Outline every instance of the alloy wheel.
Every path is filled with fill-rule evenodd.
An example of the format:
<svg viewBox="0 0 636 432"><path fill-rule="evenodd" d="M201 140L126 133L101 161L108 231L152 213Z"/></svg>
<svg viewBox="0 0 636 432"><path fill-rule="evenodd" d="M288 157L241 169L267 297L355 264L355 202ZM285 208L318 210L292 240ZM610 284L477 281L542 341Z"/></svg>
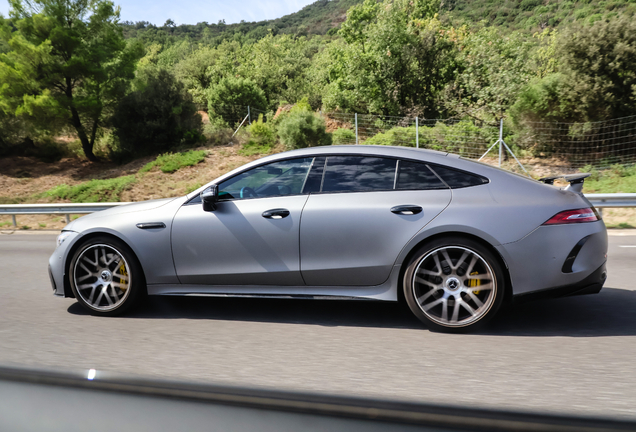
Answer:
<svg viewBox="0 0 636 432"><path fill-rule="evenodd" d="M460 327L467 326L480 320L492 307L496 297L497 283L493 270L487 261L478 253L470 249L458 246L446 246L437 248L425 255L419 262L413 274L412 284L413 294L419 308L432 321L442 326L449 327Z"/></svg>
<svg viewBox="0 0 636 432"><path fill-rule="evenodd" d="M123 255L112 246L104 244L94 244L83 250L76 260L73 272L74 281L77 292L86 305L95 310L104 312L116 309L126 300L130 292L131 280L130 269Z"/></svg>

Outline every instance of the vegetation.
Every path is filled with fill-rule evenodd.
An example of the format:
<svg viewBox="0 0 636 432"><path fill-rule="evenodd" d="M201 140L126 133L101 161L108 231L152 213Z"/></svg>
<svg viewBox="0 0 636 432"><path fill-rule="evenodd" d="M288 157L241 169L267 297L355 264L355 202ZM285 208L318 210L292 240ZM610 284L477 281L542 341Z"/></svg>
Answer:
<svg viewBox="0 0 636 432"><path fill-rule="evenodd" d="M108 0L11 0L11 18L0 20L0 154L37 152L51 160L63 153L55 149L54 139L62 135L77 136L88 160L106 157L120 160L137 155L158 154L177 151L207 139L209 143L225 143L250 109L252 120L263 114L240 134L244 154L269 153L279 140L287 149L353 141L353 132L342 128L328 135L318 110L443 119L434 126L420 128L420 145L455 152L452 135L463 134L479 147L493 139L476 126L505 120L510 143L533 154L566 146L551 136L542 141L534 122L582 122L586 125L566 133L581 138L594 133L594 122L636 114L636 4L629 0L591 0L584 2L523 0L518 2L468 0L320 0L297 13L275 20L256 23L177 25L170 19L161 27L145 23L118 23L119 10ZM367 143L414 145L416 131L399 123L398 127L371 139ZM198 112L207 110L209 121L203 129Z"/></svg>
<svg viewBox="0 0 636 432"><path fill-rule="evenodd" d="M202 127L201 118L192 100L192 96L184 90L184 85L175 79L171 73L163 69L159 69L148 73L140 89L132 92L120 100L111 122L115 128L118 139L118 146L112 149L114 153L120 156L131 155L146 155L168 150L181 144L194 144L201 141L201 133Z"/></svg>
<svg viewBox="0 0 636 432"><path fill-rule="evenodd" d="M92 202L115 202L120 201L121 193L131 187L137 179L134 175L102 180L96 179L77 185L71 186L64 184L55 187L44 193L45 197L67 200L75 203Z"/></svg>
<svg viewBox="0 0 636 432"><path fill-rule="evenodd" d="M582 172L588 172L592 174L590 178L586 179L584 183L584 193L631 193L636 191L636 165L626 167L621 165L615 165L607 170L597 170L590 166L586 166L581 169Z"/></svg>
<svg viewBox="0 0 636 432"><path fill-rule="evenodd" d="M117 24L119 13L112 2L105 0L88 1L40 0L27 1L19 0L10 0L12 18L10 22L0 17L0 38L10 49L0 56L0 104L3 115L13 128L20 122L29 140L31 128L35 132L44 129L53 132L65 126L73 128L81 142L84 153L89 160L96 161L93 146L105 119L119 98L125 94L132 78L140 48L138 44L129 44L124 40L121 28Z"/></svg>
<svg viewBox="0 0 636 432"><path fill-rule="evenodd" d="M161 155L154 161L147 164L140 169L139 173L144 173L149 171L156 167L165 173L171 173L175 172L181 168L188 166L193 166L204 161L206 154L206 150L193 150L182 153L168 153Z"/></svg>
<svg viewBox="0 0 636 432"><path fill-rule="evenodd" d="M332 141L331 135L326 132L324 120L319 117L310 111L302 109L293 110L282 119L278 126L278 134L282 143L288 150L309 147L324 145L331 145Z"/></svg>

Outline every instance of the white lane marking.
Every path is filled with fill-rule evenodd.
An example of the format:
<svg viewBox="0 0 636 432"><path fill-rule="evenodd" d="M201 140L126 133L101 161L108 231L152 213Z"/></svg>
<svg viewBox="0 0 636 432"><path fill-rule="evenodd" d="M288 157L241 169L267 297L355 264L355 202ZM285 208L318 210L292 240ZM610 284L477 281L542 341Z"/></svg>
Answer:
<svg viewBox="0 0 636 432"><path fill-rule="evenodd" d="M619 247L624 248L636 248L636 245L619 245Z"/></svg>

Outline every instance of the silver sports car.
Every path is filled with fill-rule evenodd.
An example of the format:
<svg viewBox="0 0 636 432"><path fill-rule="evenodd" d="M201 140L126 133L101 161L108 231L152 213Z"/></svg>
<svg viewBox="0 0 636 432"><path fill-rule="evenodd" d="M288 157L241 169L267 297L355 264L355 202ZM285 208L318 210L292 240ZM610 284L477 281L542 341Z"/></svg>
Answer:
<svg viewBox="0 0 636 432"><path fill-rule="evenodd" d="M602 219L581 193L584 175L566 176L571 185L562 189L552 185L553 177L537 181L450 154L409 148L377 146L332 146L297 150L265 157L224 175L187 196L124 205L82 217L66 226L57 240L58 246L49 262L54 294L73 298L96 315L120 315L148 295L191 295L359 299L406 302L414 314L433 330L457 331L472 328L489 320L504 302L547 296L563 296L599 292L606 278L607 233Z"/></svg>

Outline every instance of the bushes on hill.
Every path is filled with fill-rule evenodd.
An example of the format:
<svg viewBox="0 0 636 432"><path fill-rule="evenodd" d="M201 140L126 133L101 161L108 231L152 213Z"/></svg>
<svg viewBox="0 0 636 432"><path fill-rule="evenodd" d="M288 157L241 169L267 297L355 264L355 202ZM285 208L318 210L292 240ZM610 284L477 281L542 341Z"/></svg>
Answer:
<svg viewBox="0 0 636 432"><path fill-rule="evenodd" d="M143 89L132 92L122 99L116 108L112 123L116 130L116 134L119 140L119 147L114 149L114 153L121 155L142 155L163 152L184 144L193 144L201 139L201 117L198 113L190 95L184 89L183 84L176 80L171 73L163 69L159 69L149 75Z"/></svg>
<svg viewBox="0 0 636 432"><path fill-rule="evenodd" d="M287 149L293 149L317 146L326 145L331 145L332 141L331 134L326 132L325 121L310 111L304 110L292 110L281 120L278 126L278 134L282 142Z"/></svg>
<svg viewBox="0 0 636 432"><path fill-rule="evenodd" d="M264 91L259 87L250 78L237 78L230 76L221 79L219 82L211 86L207 91L208 111L211 116L220 117L228 125L233 126L241 121L246 115L248 106L262 110L266 109L267 103Z"/></svg>

